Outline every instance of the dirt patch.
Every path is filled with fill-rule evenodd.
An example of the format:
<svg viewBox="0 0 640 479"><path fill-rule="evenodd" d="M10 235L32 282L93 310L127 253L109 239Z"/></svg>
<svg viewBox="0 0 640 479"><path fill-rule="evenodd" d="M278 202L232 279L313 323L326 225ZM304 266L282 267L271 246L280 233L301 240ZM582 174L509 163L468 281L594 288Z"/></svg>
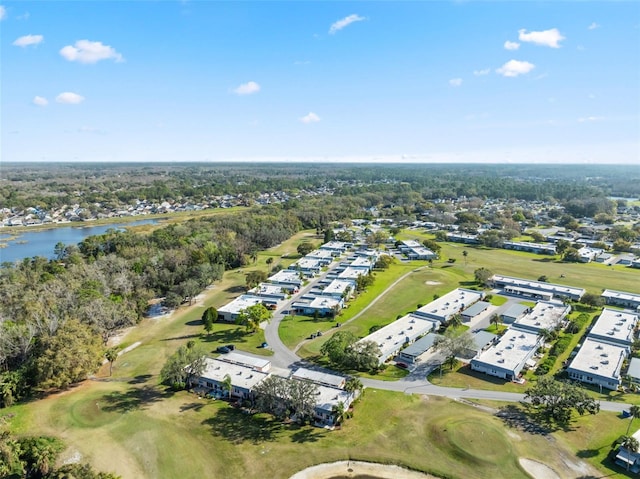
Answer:
<svg viewBox="0 0 640 479"><path fill-rule="evenodd" d="M442 283L438 281L426 281L425 284L428 285L433 286L437 285L441 285Z"/></svg>
<svg viewBox="0 0 640 479"><path fill-rule="evenodd" d="M323 464L310 467L293 475L290 479L331 479L336 477L343 478L348 478L362 476L383 479L439 479L434 476L406 469L393 465L386 465L355 461L341 461L339 462Z"/></svg>
<svg viewBox="0 0 640 479"><path fill-rule="evenodd" d="M554 469L540 462L525 458L519 458L519 462L522 467L532 478L539 479L561 479Z"/></svg>

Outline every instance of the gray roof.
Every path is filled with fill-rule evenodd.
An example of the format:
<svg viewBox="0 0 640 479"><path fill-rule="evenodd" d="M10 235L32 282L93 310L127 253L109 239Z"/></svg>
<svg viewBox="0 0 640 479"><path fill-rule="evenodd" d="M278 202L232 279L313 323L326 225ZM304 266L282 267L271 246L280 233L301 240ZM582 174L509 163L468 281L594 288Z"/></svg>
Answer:
<svg viewBox="0 0 640 479"><path fill-rule="evenodd" d="M440 335L433 333L429 333L424 336L403 350L402 349L402 353L406 355L416 357L420 355L428 350L432 347L435 341Z"/></svg>
<svg viewBox="0 0 640 479"><path fill-rule="evenodd" d="M473 334L473 339L476 351L482 350L485 346L494 341L497 337L497 335L486 331L482 330Z"/></svg>
<svg viewBox="0 0 640 479"><path fill-rule="evenodd" d="M483 301L479 301L463 311L462 314L466 316L474 317L479 314L486 310L491 304L488 302Z"/></svg>
<svg viewBox="0 0 640 479"><path fill-rule="evenodd" d="M517 318L525 313L530 307L525 305L519 304L512 304L503 314L502 312L503 316L512 317L513 317Z"/></svg>
<svg viewBox="0 0 640 479"><path fill-rule="evenodd" d="M640 379L640 359L638 358L632 358L629 365L627 373L627 375L631 377L636 379Z"/></svg>

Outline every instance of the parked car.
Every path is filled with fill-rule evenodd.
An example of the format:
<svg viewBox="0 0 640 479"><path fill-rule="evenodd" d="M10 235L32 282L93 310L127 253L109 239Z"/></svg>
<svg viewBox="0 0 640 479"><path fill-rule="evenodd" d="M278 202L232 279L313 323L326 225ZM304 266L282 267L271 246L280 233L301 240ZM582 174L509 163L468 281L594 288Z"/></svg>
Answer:
<svg viewBox="0 0 640 479"><path fill-rule="evenodd" d="M234 351L235 349L235 345L231 344L227 344L227 345L223 347L226 347L230 351Z"/></svg>
<svg viewBox="0 0 640 479"><path fill-rule="evenodd" d="M222 353L228 353L232 350L225 346L219 346L216 350L217 352Z"/></svg>

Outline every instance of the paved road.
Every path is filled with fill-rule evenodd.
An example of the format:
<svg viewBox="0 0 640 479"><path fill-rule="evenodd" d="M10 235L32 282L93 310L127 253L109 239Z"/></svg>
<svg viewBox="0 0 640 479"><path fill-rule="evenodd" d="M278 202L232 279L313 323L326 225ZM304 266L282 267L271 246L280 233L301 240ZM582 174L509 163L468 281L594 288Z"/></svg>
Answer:
<svg viewBox="0 0 640 479"><path fill-rule="evenodd" d="M371 388L402 392L409 394L425 394L452 398L479 399L512 402L524 401L524 394L499 391L452 388L433 385L426 379L428 374L437 367L440 361L436 356L430 361L420 365L406 377L397 381L387 381L368 379L362 379L363 386ZM282 306L276 310L270 323L265 326L265 338L274 354L271 358L272 364L279 368L291 369L302 366L316 368L314 364L308 363L284 345L278 334L279 325L284 316L283 311L288 311L292 302L300 296L309 291L318 281L326 276L329 270L310 282ZM602 410L621 412L629 407L629 404L601 401L600 406ZM405 275L388 287L369 307L381 298L411 272Z"/></svg>

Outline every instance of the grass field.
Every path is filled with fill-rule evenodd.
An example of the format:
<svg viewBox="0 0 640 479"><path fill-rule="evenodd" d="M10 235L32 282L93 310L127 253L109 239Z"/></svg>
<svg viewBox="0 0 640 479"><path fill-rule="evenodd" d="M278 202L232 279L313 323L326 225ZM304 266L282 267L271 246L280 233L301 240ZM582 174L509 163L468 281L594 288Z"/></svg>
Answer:
<svg viewBox="0 0 640 479"><path fill-rule="evenodd" d="M331 432L316 428L280 424L263 415L249 416L220 401L205 400L186 392L171 394L157 388L119 382L90 382L73 391L32 404L13 408L10 412L20 417L21 430L60 435L69 445L66 456L79 453L99 469L116 472L126 478L199 478L204 477L287 478L295 472L312 464L350 459L396 464L450 478L528 478L518 465L517 458L521 456L544 462L558 471L567 470L566 461L575 461L568 449L556 444L550 449L547 437L506 428L501 420L482 409L442 398L414 396L368 389L363 399L356 405L355 414L341 429ZM600 442L589 442L587 432L575 437L570 432L562 441L574 441L571 445L585 450Z"/></svg>

